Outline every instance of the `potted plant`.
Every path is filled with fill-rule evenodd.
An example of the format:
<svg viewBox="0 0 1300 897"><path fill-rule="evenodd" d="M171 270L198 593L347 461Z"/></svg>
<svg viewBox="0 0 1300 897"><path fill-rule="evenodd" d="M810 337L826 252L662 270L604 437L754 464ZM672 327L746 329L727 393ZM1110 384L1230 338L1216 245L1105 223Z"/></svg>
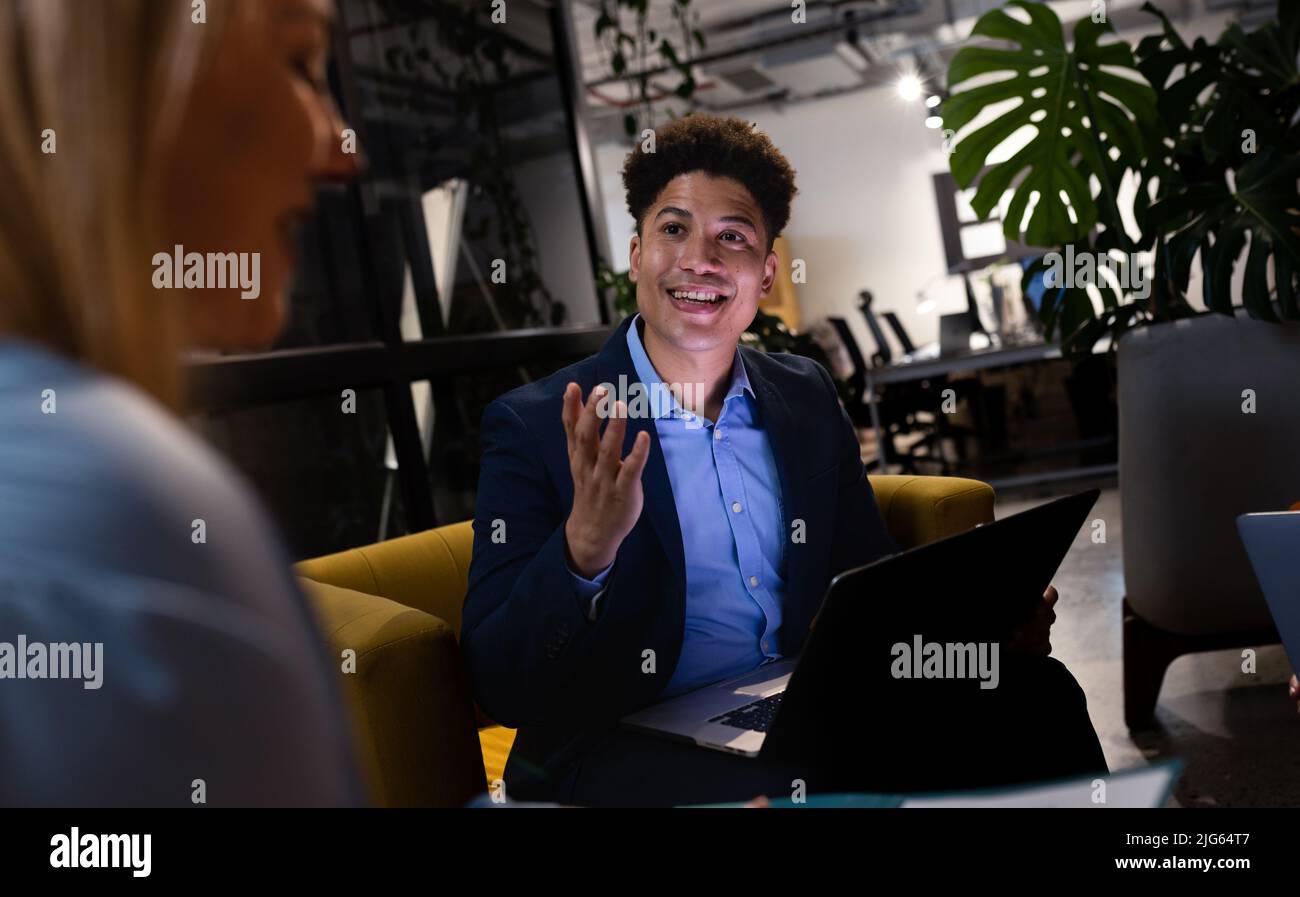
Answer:
<svg viewBox="0 0 1300 897"><path fill-rule="evenodd" d="M1027 282L1055 266L1064 278L1050 280L1041 311L1045 332L1078 358L1107 335L1117 364L1125 579L1124 634L1126 719L1132 728L1149 723L1164 669L1180 653L1277 640L1235 529L1235 517L1244 511L1281 510L1300 497L1300 397L1293 387L1300 367L1300 314L1296 290L1300 264L1300 69L1300 4L1280 0L1277 20L1248 34L1233 23L1216 42L1185 42L1162 11L1144 4L1162 30L1131 49L1100 15L1076 23L1071 46L1056 15L1044 4L1015 0L979 18L972 34L1005 43L965 47L954 56L947 75L951 89L982 76L985 82L953 94L942 106L944 127L960 133L949 162L956 182L969 187L990 154L1026 124L1038 129L1036 138L982 176L971 206L984 218L1012 190L1004 227L1007 234L1046 252L1025 274ZM1199 263L1202 313L1189 301L1194 267ZM1009 99L1020 103L999 115L987 108ZM1126 204L1125 182L1138 187Z"/></svg>

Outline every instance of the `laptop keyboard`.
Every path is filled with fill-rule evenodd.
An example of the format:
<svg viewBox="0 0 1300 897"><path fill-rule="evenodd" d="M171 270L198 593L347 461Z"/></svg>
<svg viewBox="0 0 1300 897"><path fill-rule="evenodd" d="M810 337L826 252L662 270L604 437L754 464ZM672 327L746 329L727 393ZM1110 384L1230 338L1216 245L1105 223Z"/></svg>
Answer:
<svg viewBox="0 0 1300 897"><path fill-rule="evenodd" d="M713 718L708 722L754 731L767 732L775 716L785 691L752 702Z"/></svg>

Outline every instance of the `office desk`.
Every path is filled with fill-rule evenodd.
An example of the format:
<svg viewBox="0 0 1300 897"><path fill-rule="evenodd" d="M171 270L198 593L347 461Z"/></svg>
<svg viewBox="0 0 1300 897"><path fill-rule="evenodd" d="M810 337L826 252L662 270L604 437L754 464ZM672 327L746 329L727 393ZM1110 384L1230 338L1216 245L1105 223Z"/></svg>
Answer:
<svg viewBox="0 0 1300 897"><path fill-rule="evenodd" d="M877 443L881 473L888 473L888 454L876 399L876 387L948 375L980 371L1059 359L1064 357L1058 344L1041 342L1024 345L977 350L962 354L896 363L867 369L865 390ZM995 489L1089 476L1110 475L1117 472L1118 464L1101 464L1007 478L989 482ZM1109 340L1102 340L1094 348L1094 354L1108 352Z"/></svg>

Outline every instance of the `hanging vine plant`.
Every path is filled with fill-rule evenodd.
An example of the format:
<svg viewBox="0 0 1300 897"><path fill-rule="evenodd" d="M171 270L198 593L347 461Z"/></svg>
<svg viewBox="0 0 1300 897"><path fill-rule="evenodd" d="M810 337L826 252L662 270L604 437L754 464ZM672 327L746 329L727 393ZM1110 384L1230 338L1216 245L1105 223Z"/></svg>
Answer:
<svg viewBox="0 0 1300 897"><path fill-rule="evenodd" d="M629 138L635 139L646 129L654 129L654 103L672 95L688 103L688 112L694 108L693 98L697 85L691 68L695 51L705 49L705 37L693 21L699 16L691 7L691 0L671 0L671 14L681 43L675 44L669 35L661 34L647 24L651 0L602 0L594 28L595 38L602 48L608 75L625 81L633 104L623 115L624 129ZM682 77L672 92L656 92L651 82L652 58L656 56ZM623 30L624 9L631 13L631 30ZM670 110L671 118L679 117L675 110Z"/></svg>

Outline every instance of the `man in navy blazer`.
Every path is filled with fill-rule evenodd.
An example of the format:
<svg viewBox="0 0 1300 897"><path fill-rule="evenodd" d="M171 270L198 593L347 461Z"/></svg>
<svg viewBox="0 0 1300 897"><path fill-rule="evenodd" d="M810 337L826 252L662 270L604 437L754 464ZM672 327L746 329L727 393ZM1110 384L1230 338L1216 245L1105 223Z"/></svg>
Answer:
<svg viewBox="0 0 1300 897"><path fill-rule="evenodd" d="M461 634L478 704L493 721L519 729L507 768L505 787L510 797L596 804L671 804L789 793L792 781L817 784L820 771L769 764L619 730L618 718L649 703L799 652L832 576L897 551L876 506L855 435L827 371L808 359L738 348L738 339L775 282L778 259L771 246L788 219L795 173L769 140L742 121L694 115L670 124L628 156L623 175L637 229L629 253L640 313L623 321L599 354L501 397L486 408L482 424L483 460L476 507L474 548ZM1062 666L1046 658L1055 592L1050 589L1040 613L1009 641L1049 665L1036 670L1033 701L1046 701L1081 752L1057 755L1068 768L1106 770L1077 685Z"/></svg>

